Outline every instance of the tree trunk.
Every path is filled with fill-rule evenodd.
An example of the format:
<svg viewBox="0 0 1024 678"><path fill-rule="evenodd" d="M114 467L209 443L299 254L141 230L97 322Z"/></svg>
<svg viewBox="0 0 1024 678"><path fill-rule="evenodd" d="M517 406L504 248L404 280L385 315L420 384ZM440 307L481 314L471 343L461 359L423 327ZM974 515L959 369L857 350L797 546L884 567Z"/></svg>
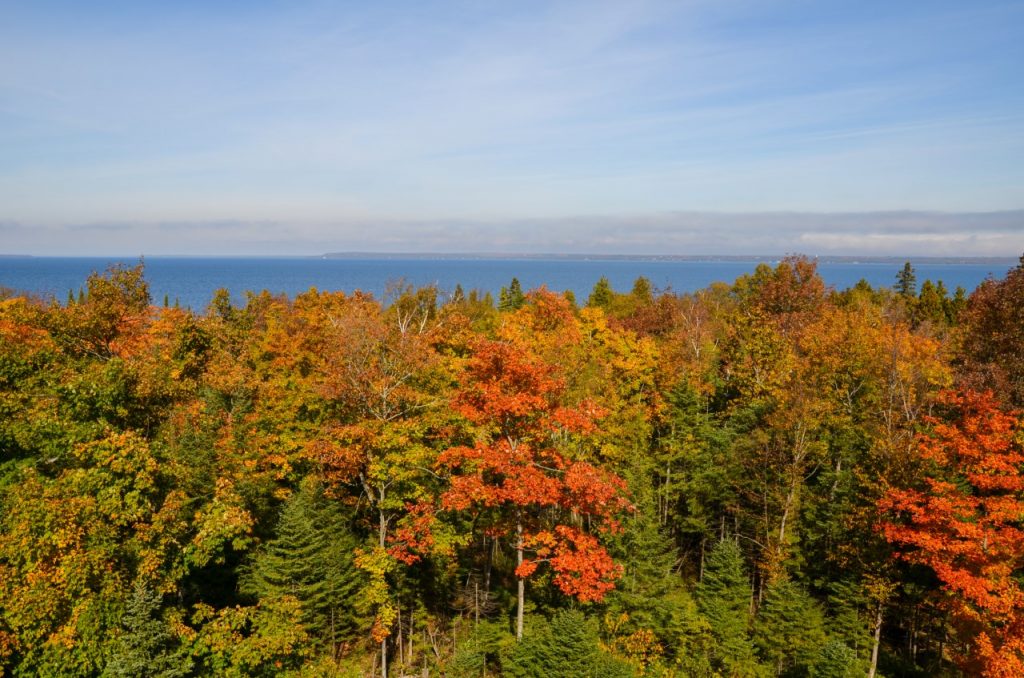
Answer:
<svg viewBox="0 0 1024 678"><path fill-rule="evenodd" d="M880 642L880 638L883 620L883 605L879 604L878 610L876 615L873 632L873 643L868 678L875 678L876 673Z"/></svg>
<svg viewBox="0 0 1024 678"><path fill-rule="evenodd" d="M516 629L516 638L517 642L522 641L524 621L525 580L521 577L517 577L517 606ZM517 535L516 552L517 569L523 562L523 548L524 550L522 523L517 523L516 531Z"/></svg>
<svg viewBox="0 0 1024 678"><path fill-rule="evenodd" d="M403 625L401 611L401 605L399 603L397 613L397 660L400 665L403 661L405 654L403 631Z"/></svg>
<svg viewBox="0 0 1024 678"><path fill-rule="evenodd" d="M413 650L413 646L415 631L414 625L415 619L415 614L414 609L410 609L409 620L409 626L407 646L407 663L411 668L414 655Z"/></svg>
<svg viewBox="0 0 1024 678"><path fill-rule="evenodd" d="M700 561L698 579L698 583L703 581L703 577L705 564L705 552L706 538L702 538L700 545Z"/></svg>
<svg viewBox="0 0 1024 678"><path fill-rule="evenodd" d="M387 524L385 513L383 509L379 509L379 544L380 548L385 549ZM380 644L381 668L381 678L387 678L387 639L383 638ZM383 490L378 498L383 500Z"/></svg>

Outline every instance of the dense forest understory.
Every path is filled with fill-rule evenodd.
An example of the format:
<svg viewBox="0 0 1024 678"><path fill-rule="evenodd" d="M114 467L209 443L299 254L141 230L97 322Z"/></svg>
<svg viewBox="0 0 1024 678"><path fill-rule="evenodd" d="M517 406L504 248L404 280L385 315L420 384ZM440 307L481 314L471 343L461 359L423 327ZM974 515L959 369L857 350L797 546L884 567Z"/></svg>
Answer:
<svg viewBox="0 0 1024 678"><path fill-rule="evenodd" d="M311 290L292 299L260 292L239 306L222 290L202 313L152 304L141 266L96 273L64 302L0 292L0 668L11 676L904 676L1024 676L1024 367L1024 264L970 293L949 293L939 281L918 284L909 263L890 289L827 289L809 258L795 257L690 295L656 290L643 277L625 294L600 281L586 301L542 289L524 293L516 280L499 296L396 285L386 298Z"/></svg>

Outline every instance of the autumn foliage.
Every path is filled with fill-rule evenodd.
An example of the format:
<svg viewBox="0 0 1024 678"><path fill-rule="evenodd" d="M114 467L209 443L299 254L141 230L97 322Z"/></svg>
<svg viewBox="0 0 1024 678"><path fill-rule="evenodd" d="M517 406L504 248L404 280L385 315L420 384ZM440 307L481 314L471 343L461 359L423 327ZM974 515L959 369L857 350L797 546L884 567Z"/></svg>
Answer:
<svg viewBox="0 0 1024 678"><path fill-rule="evenodd" d="M511 284L496 302L487 291L392 285L386 297L312 289L296 296L218 291L206 310L154 306L140 265L93 274L66 302L18 296L0 287L0 674L19 676L375 676L420 674L460 676L1024 676L1024 436L1020 414L1022 269L951 298L941 283L899 288L828 289L810 258L796 256L690 294L657 289L643 276L622 294L603 277L588 298Z"/></svg>
<svg viewBox="0 0 1024 678"><path fill-rule="evenodd" d="M890 490L880 502L880 508L891 517L882 527L885 537L900 549L901 558L931 568L949 596L943 603L951 610L961 643L957 660L969 671L988 676L1018 676L1024 674L1024 595L1018 575L1024 570L1024 454L1021 435L1024 430L1018 414L1002 411L990 392L946 392L939 401L948 416L926 418L931 430L920 438L918 450L922 460L933 468L920 487Z"/></svg>
<svg viewBox="0 0 1024 678"><path fill-rule="evenodd" d="M531 555L518 565L515 574L523 579L533 574L541 563L549 563L556 574L553 582L565 593L586 601L600 600L612 587L621 571L595 537L585 532L583 525L602 531L617 529L617 514L629 508L624 481L571 455L572 445L581 446L596 429L595 417L601 413L592 403L564 404L565 386L554 365L543 362L520 340L482 340L475 343L467 368L466 384L455 397L455 408L474 425L474 444L449 448L438 456L437 466L450 474L450 486L440 495L441 506L448 511L473 511L491 526L493 534L512 534Z"/></svg>

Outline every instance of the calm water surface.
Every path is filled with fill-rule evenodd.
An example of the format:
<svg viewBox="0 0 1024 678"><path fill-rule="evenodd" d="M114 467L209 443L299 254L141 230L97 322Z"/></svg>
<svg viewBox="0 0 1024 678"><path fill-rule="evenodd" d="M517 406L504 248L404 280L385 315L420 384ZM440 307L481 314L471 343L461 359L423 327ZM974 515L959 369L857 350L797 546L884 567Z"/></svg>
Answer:
<svg viewBox="0 0 1024 678"><path fill-rule="evenodd" d="M656 288L685 292L699 290L717 281L731 282L756 268L758 261L693 261L493 259L379 259L261 258L206 258L146 257L145 270L153 300L160 304L165 296L197 311L205 308L217 288L227 288L238 303L244 300L246 291L266 290L294 295L313 287L323 290L367 291L381 297L390 282L402 279L416 286L434 284L449 292L459 283L468 291L475 288L496 294L516 276L526 290L543 285L555 290L572 290L582 302L600 276L606 276L616 290L628 292L637 276L647 276ZM0 286L64 300L69 290L77 291L91 272L105 270L111 263L137 264L134 259L33 257L29 258L0 258ZM959 285L969 292L988 276L1002 277L1014 262L1008 260L1006 264L946 264L924 263L915 266L918 282L942 280L951 292ZM826 283L840 290L853 285L863 277L874 286L891 286L901 265L893 263L819 263L819 270Z"/></svg>

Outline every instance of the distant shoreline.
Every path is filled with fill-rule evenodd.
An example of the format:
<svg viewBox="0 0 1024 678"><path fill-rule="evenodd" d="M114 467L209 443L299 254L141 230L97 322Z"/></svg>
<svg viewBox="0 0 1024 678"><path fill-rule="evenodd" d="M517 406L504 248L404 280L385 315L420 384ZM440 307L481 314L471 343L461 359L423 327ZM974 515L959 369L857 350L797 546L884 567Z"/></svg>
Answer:
<svg viewBox="0 0 1024 678"><path fill-rule="evenodd" d="M460 260L517 260L574 261L650 261L673 262L756 262L773 263L781 261L787 255L714 255L586 254L518 253L396 253L374 252L337 252L323 254L319 258L328 259ZM809 256L812 260L823 263L902 264L906 262L928 264L1014 264L1019 261L1017 257L948 257L924 256L857 256L839 255Z"/></svg>
<svg viewBox="0 0 1024 678"><path fill-rule="evenodd" d="M465 253L355 252L331 252L312 255L238 255L231 254L211 255L183 254L157 255L89 255L79 256L8 254L0 253L0 259L95 259L118 260L175 259L246 259L255 260L286 259L370 260L466 260L519 260L580 262L586 261L671 262L715 263L730 262L751 262L775 264L788 255L690 255L668 254L609 254L507 253L487 252ZM806 256L819 263L872 264L902 264L908 261L913 264L974 265L992 264L1014 266L1020 261L1018 256L996 257L895 255L891 256L867 255L863 256L845 255Z"/></svg>

